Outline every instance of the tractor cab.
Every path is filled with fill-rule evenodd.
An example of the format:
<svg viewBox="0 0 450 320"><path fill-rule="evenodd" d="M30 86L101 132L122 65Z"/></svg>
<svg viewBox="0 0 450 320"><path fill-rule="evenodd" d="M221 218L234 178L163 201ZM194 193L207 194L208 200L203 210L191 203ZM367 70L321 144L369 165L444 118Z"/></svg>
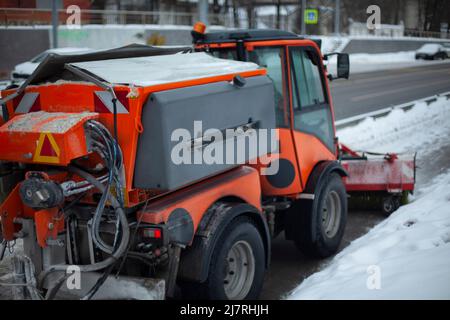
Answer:
<svg viewBox="0 0 450 320"><path fill-rule="evenodd" d="M285 174L277 179L274 189L274 183L265 184L267 190L270 195L297 194L303 191L310 174L316 164L321 161L336 160L338 156L338 147L335 133L333 108L327 79L348 78L349 67L347 54L338 54L338 75L334 77L328 73L323 64L323 58L320 49L320 40L307 39L290 32L277 30L238 30L204 33L204 28L197 23L192 32L195 51L206 51L219 58L254 62L267 70L267 75L273 81L276 112L276 124L279 136L280 152L280 171Z"/></svg>

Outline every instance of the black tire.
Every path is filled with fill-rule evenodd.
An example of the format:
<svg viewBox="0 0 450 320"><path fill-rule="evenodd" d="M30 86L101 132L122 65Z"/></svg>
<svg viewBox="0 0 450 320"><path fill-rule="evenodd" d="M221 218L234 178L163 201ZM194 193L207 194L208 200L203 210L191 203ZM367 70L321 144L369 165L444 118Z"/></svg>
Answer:
<svg viewBox="0 0 450 320"><path fill-rule="evenodd" d="M229 263L227 259L233 246L244 243L250 247L253 258L253 280L244 281L248 286L242 285L241 296L238 300L248 300L257 299L260 293L263 283L266 268L264 243L259 231L252 221L252 220L246 217L238 217L229 224L223 231L214 248L209 269L208 277L205 283L198 283L188 282L180 283L183 298L188 299L234 300L227 295L225 287L226 276L231 272Z"/></svg>
<svg viewBox="0 0 450 320"><path fill-rule="evenodd" d="M347 194L341 177L336 173L331 173L327 179L319 193L318 201L314 211L314 206L302 206L301 202L298 206L299 212L295 212L300 216L297 237L293 240L300 251L309 256L317 258L325 258L334 254L338 251L345 229L347 218L347 212L348 208L347 201ZM324 215L329 216L331 212L329 201L335 201L339 202L339 208L335 208L339 211L334 223L326 218L324 219ZM328 229L329 225L328 221L332 224L332 228ZM330 213L326 214L329 209Z"/></svg>
<svg viewBox="0 0 450 320"><path fill-rule="evenodd" d="M441 53L436 53L433 57L432 59L435 60L444 60L445 58L443 54Z"/></svg>
<svg viewBox="0 0 450 320"><path fill-rule="evenodd" d="M398 209L401 205L401 196L391 195L386 195L382 200L382 211L385 216L389 216Z"/></svg>

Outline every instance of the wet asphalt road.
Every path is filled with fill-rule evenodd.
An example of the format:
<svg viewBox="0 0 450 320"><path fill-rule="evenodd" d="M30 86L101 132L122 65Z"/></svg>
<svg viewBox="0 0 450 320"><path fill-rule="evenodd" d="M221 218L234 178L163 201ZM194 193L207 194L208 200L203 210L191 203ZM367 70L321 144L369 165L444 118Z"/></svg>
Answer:
<svg viewBox="0 0 450 320"><path fill-rule="evenodd" d="M349 80L341 79L331 82L330 86L335 112L336 119L338 120L387 107L404 103L434 95L440 93L450 91L450 62L447 63L433 64L422 66L355 74L351 74Z"/></svg>

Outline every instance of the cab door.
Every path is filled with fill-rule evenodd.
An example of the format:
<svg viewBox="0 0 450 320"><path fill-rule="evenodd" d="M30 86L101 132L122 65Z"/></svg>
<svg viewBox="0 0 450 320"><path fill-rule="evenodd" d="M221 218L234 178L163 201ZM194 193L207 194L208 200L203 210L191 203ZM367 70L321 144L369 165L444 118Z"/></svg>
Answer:
<svg viewBox="0 0 450 320"><path fill-rule="evenodd" d="M323 67L318 51L312 46L288 46L289 66L289 89L291 97L292 133L302 181L305 185L314 166L322 160L336 160L336 145L334 121L329 94Z"/></svg>
<svg viewBox="0 0 450 320"><path fill-rule="evenodd" d="M248 60L254 62L267 70L267 75L274 85L274 91L276 122L277 132L279 143L279 152L276 161L277 172L272 175L261 175L261 185L262 191L265 196L283 196L297 194L302 191L302 187L294 143L292 136L292 132L290 114L290 104L288 72L288 54L286 46L254 46L248 53Z"/></svg>

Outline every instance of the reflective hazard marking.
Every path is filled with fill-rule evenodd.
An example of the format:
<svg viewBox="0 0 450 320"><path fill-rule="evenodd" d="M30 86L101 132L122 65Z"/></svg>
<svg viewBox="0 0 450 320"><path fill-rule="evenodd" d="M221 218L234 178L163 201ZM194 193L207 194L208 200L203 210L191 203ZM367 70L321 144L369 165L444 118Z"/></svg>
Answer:
<svg viewBox="0 0 450 320"><path fill-rule="evenodd" d="M44 133L46 132L40 134L37 147L34 156L33 161L38 162L55 163L59 163L60 149L51 133Z"/></svg>
<svg viewBox="0 0 450 320"><path fill-rule="evenodd" d="M15 108L15 113L25 113L37 111L41 110L40 102L39 97L39 93L33 92L28 92L22 97L16 109Z"/></svg>
<svg viewBox="0 0 450 320"><path fill-rule="evenodd" d="M112 101L112 96L110 92L106 91L96 91L94 95L94 99L95 111L101 113L113 113L114 107ZM116 93L118 100L116 101L117 113L120 114L128 114L129 112L126 105L127 98L123 99L122 95L122 91Z"/></svg>

